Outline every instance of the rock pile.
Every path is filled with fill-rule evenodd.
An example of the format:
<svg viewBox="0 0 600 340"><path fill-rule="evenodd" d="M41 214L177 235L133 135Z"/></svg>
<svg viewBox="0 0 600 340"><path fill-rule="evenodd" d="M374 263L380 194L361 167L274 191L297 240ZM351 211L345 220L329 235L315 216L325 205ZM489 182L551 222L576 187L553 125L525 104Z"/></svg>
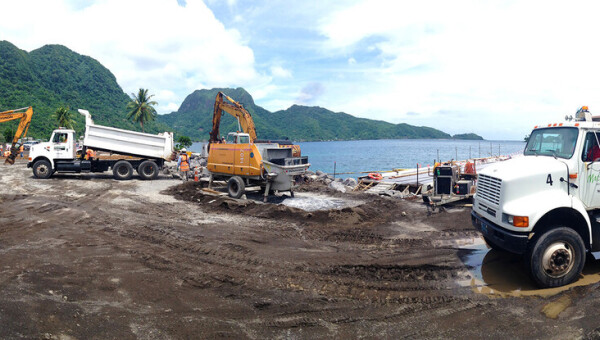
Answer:
<svg viewBox="0 0 600 340"><path fill-rule="evenodd" d="M344 193L347 191L352 191L358 184L357 180L353 178L349 178L343 179L339 177L335 178L319 170L315 171L317 172L308 171L302 176L302 180L309 182L319 182L323 183L327 185L334 190L339 191Z"/></svg>

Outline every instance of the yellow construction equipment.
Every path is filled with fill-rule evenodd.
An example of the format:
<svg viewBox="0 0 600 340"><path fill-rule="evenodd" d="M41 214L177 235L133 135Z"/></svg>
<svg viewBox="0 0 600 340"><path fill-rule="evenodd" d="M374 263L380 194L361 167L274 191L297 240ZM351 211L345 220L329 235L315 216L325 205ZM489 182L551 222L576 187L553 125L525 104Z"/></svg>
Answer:
<svg viewBox="0 0 600 340"><path fill-rule="evenodd" d="M212 131L210 133L210 141L211 143L220 141L219 130L220 122L222 114L222 111L225 111L237 119L241 127L242 131L248 134L251 142L255 142L257 138L255 126L252 118L250 114L242 105L220 91L216 97L214 107ZM230 104L224 102L223 98L225 98L232 103Z"/></svg>
<svg viewBox="0 0 600 340"><path fill-rule="evenodd" d="M210 135L207 167L211 177L209 187L215 177L228 180L228 190L231 197L238 198L243 195L247 186L257 186L265 189L264 199L266 202L269 190L282 191L290 191L293 197L294 176L303 174L309 166L307 157L299 157L299 146L297 150L298 156L295 155L294 145L285 145L279 142L263 141L257 141L255 125L249 112L240 104L221 92L216 95L213 117L213 125ZM229 113L237 119L239 126L244 132L233 132L229 133L226 140L220 138L219 127L222 111ZM232 103L223 103L223 97Z"/></svg>
<svg viewBox="0 0 600 340"><path fill-rule="evenodd" d="M299 145L293 145L290 141L274 140L276 141L264 140L258 140L255 126L251 114L238 102L221 92L218 93L215 99L214 110L212 122L212 129L210 133L210 138L209 143L217 143L222 142L219 132L220 122L222 116L222 112L224 111L232 115L238 121L238 125L241 131L237 131L247 133L250 139L250 143L276 143L283 148L292 148L292 153L294 157L301 157L301 150ZM230 103L223 102L225 97Z"/></svg>
<svg viewBox="0 0 600 340"><path fill-rule="evenodd" d="M13 138L10 153L5 162L7 164L14 164L16 158L19 152L19 148L24 144L18 142L20 138L25 138L32 119L33 111L32 106L28 107L12 110L0 112L0 123L13 120L20 119L20 121L15 134Z"/></svg>

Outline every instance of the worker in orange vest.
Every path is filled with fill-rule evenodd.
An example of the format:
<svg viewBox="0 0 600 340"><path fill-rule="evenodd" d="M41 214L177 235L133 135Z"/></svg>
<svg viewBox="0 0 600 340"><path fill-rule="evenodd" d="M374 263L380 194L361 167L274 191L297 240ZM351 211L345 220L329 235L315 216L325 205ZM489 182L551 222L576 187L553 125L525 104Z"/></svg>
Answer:
<svg viewBox="0 0 600 340"><path fill-rule="evenodd" d="M190 170L189 159L189 157L187 153L185 148L183 148L179 151L181 151L177 164L180 172L181 172L181 178L185 181L189 180L188 179L188 174Z"/></svg>
<svg viewBox="0 0 600 340"><path fill-rule="evenodd" d="M20 157L23 158L24 152L24 147L22 143L20 147L19 146Z"/></svg>
<svg viewBox="0 0 600 340"><path fill-rule="evenodd" d="M96 158L96 154L94 150L88 148L87 150L86 148L86 155L85 159L88 160L92 160L90 159Z"/></svg>

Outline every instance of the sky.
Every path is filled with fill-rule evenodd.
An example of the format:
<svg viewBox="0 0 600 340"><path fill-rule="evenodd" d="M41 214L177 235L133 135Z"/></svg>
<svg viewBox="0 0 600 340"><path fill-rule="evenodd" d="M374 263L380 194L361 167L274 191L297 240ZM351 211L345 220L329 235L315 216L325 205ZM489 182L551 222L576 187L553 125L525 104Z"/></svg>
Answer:
<svg viewBox="0 0 600 340"><path fill-rule="evenodd" d="M160 114L176 111L186 96L195 90L219 87L243 87L251 94L257 104L271 111L283 110L294 104L323 107L336 112L345 112L358 117L437 128L450 134L473 132L491 140L521 140L535 125L562 121L585 104L592 113L600 111L600 40L599 1L500 1L308 0L301 1L263 0L0 0L0 40L7 40L28 52L48 44L61 44L80 54L91 56L112 71L126 94L147 87L155 96Z"/></svg>

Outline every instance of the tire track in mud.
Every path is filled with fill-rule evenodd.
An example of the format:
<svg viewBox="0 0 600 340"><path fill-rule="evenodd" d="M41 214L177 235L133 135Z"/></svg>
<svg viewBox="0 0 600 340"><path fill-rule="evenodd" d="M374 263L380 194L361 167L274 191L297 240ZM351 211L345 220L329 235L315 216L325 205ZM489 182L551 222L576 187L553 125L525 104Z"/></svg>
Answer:
<svg viewBox="0 0 600 340"><path fill-rule="evenodd" d="M125 229L105 227L104 231L140 244L131 253L152 269L172 271L189 287L216 291L228 299L245 299L250 296L268 299L275 290L286 296L283 301L297 300L309 305L326 300L329 305L350 304L351 308L344 308L339 313L317 309L308 313L295 311L279 316L279 308L272 309L273 303L261 301L254 303L254 309L270 316L262 321L246 321L278 329L293 327L325 327L324 322L332 325L365 321L364 310L375 306L416 306L396 314L397 318L423 310L437 310L450 304L472 304L468 296L456 296L452 285L459 265L421 265L407 266L383 264L376 262L356 265L346 263L361 263L366 249L372 259L382 258L387 263L395 258L388 253L402 247L416 248L431 246L431 241L420 237L392 239L372 229L342 226L333 228L301 225L288 221L283 223L251 217L262 224L244 230L243 235L238 235L230 227L231 237L223 242L210 233L220 225L206 225L192 241L189 235L181 235L174 226L152 225ZM305 254L297 261L266 256L260 249L271 245L276 240L297 241L301 246L313 249L337 249L345 252L346 256L325 260L318 256L309 256ZM371 313L371 320L390 320L389 312ZM161 251L167 247L169 252Z"/></svg>
<svg viewBox="0 0 600 340"><path fill-rule="evenodd" d="M256 250L267 243L235 239L222 244L214 239L208 240L201 233L192 239L190 234L181 234L174 225L185 223L189 220L166 214L151 225L138 226L144 220L148 211L142 206L120 207L114 204L111 209L95 207L98 200L109 201L120 196L108 192L88 195L81 198L74 198L68 203L42 204L35 213L46 213L59 210L71 205L87 209L111 210L113 215L106 219L102 232L124 238L135 244L127 251L152 269L177 272L184 282L191 286L200 288L243 287L244 291L251 290L264 295L273 289L334 299L341 299L383 304L446 303L451 300L446 292L447 286L440 286L439 281L452 280L456 267L432 266L396 266L378 263L354 265L344 264L352 261L352 256L363 255L366 247L372 259L382 257L389 261L389 254L379 254L400 247L426 247L432 243L422 238L391 239L369 228L346 226L328 228L312 225L297 225L294 220L278 223L254 217L263 223L258 231L251 229L245 232L271 242L275 240L288 240L302 242L302 246L320 249L334 246L349 254L350 258L323 262L318 257L305 256L299 262L265 257ZM333 214L337 221L344 212L340 211ZM119 216L129 216L129 221ZM257 278L257 272L264 273ZM208 226L214 229L221 226Z"/></svg>
<svg viewBox="0 0 600 340"><path fill-rule="evenodd" d="M68 197L63 202L41 203L60 191L53 185L45 197L37 198L26 205L34 214L65 218L76 223L87 222L88 229L104 242L131 255L150 269L168 273L180 279L186 287L211 291L226 300L245 301L258 313L259 318L240 314L234 317L255 328L267 327L274 330L296 328L317 328L328 334L330 328L367 322L388 322L401 319L407 315L423 314L457 304L472 304L468 297L456 296L449 287L457 267L449 264L420 265L398 265L391 262L402 262L401 254L432 246L424 233L407 234L400 238L391 238L387 225L389 218L378 218L365 224L364 219L377 212L368 206L360 207L358 211L350 209L312 214L308 220L304 211L291 211L286 207L271 207L268 214L257 213L254 206L247 217L246 207L222 202L213 207L203 202L194 204L170 205L164 212L158 204L136 201L135 195L113 192L113 183L107 183L105 191L91 190L81 197ZM192 221L203 219L207 214L221 216L226 222L228 213L240 220L230 225L212 222L194 226ZM101 217L92 222L67 211L70 207ZM118 200L124 198L133 200L125 204ZM149 210L153 210L152 221L148 220ZM440 237L455 237L449 234Z"/></svg>

